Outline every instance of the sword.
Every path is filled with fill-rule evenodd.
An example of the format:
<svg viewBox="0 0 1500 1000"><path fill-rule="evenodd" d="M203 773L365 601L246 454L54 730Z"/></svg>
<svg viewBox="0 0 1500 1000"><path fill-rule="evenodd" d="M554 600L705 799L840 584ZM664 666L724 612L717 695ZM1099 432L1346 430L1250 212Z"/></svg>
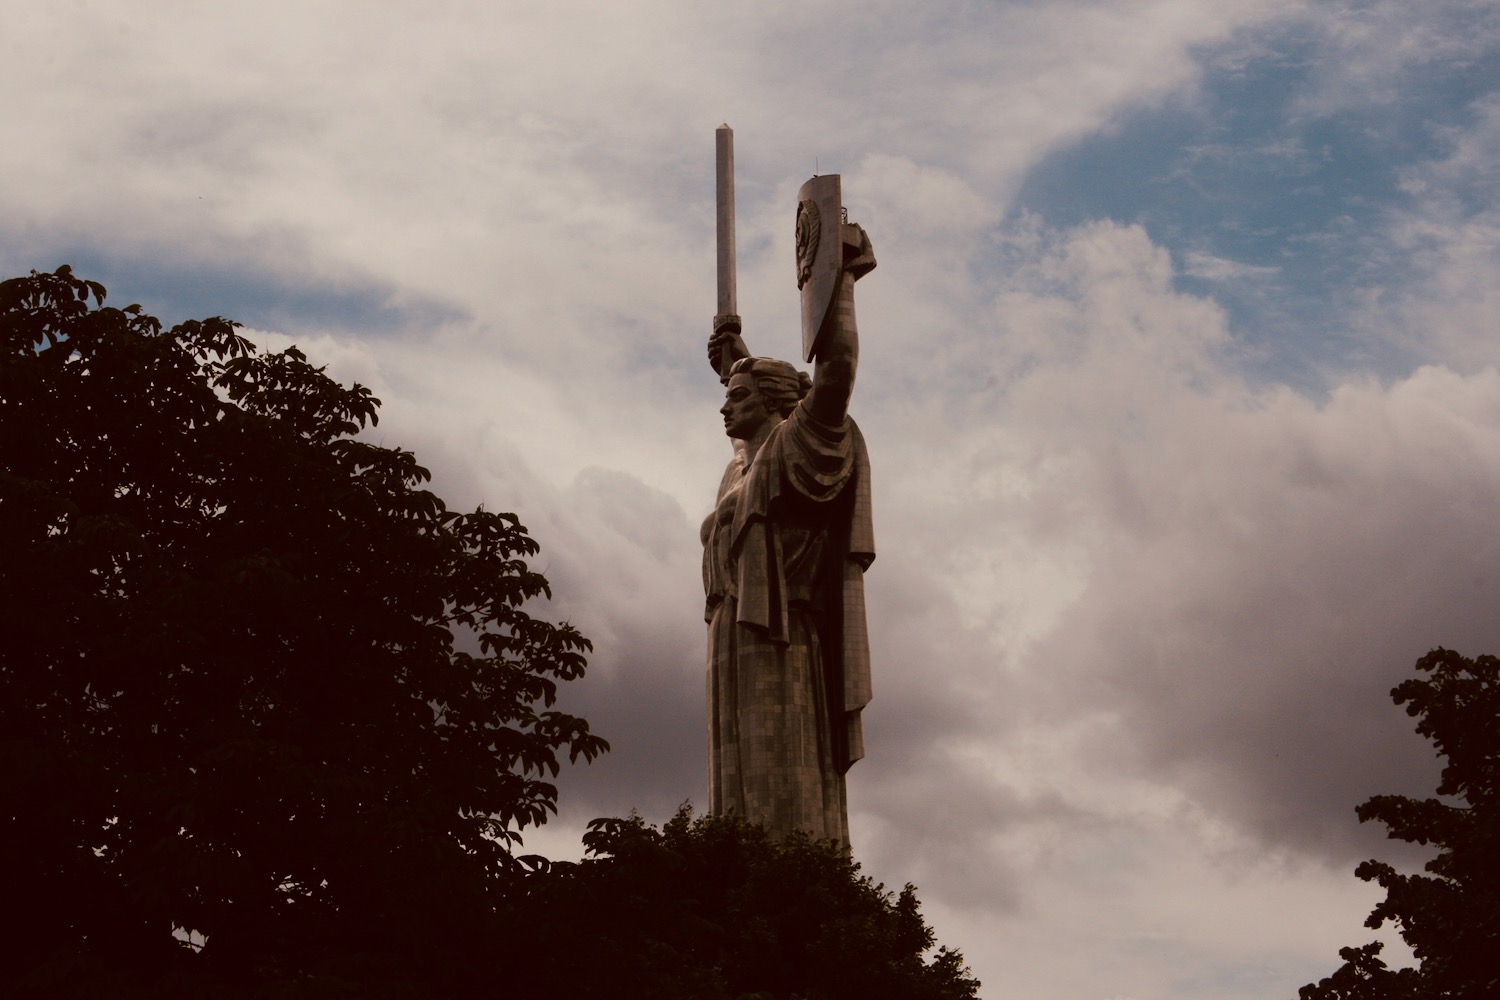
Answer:
<svg viewBox="0 0 1500 1000"><path fill-rule="evenodd" d="M733 131L726 123L716 129L716 191L717 281L718 307L713 326L715 332L726 329L737 334L741 331L741 318L737 313L734 190ZM727 379L729 363L726 351L717 365L721 378Z"/></svg>

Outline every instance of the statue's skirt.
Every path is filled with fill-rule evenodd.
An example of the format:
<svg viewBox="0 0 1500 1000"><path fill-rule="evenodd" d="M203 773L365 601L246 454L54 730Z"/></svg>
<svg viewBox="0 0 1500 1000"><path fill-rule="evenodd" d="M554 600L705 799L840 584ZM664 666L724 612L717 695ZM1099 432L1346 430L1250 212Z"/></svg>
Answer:
<svg viewBox="0 0 1500 1000"><path fill-rule="evenodd" d="M816 630L806 609L794 603L789 607L789 642L784 645L766 640L760 630L736 622L737 601L730 597L716 605L709 622L708 694L710 810L715 814L736 813L765 826L778 838L795 829L848 844L846 782L835 766L829 728L821 650Z"/></svg>

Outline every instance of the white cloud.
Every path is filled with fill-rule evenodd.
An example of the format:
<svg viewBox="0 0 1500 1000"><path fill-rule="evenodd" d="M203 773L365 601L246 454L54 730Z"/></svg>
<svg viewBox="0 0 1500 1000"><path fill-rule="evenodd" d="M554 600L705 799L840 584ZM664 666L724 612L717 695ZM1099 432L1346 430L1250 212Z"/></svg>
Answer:
<svg viewBox="0 0 1500 1000"><path fill-rule="evenodd" d="M1471 105L1472 125L1444 130L1445 153L1404 170L1403 187L1413 197L1410 204L1392 212L1387 238L1406 266L1403 274L1389 284L1369 289L1364 323L1395 341L1418 337L1425 354L1469 370L1500 364L1500 345L1494 335L1496 315L1500 315L1500 167L1500 98L1493 94Z"/></svg>
<svg viewBox="0 0 1500 1000"><path fill-rule="evenodd" d="M1280 269L1276 267L1260 265L1253 265L1235 261L1214 255L1205 251L1193 250L1184 254L1184 272L1190 276L1210 281L1221 282L1233 281L1238 279L1267 277L1278 273Z"/></svg>
<svg viewBox="0 0 1500 1000"><path fill-rule="evenodd" d="M1364 2L1336 0L1305 6L1306 20L1303 30L1313 32L1318 41L1317 58L1310 64L1314 72L1313 85L1298 100L1298 112L1319 117L1352 107L1387 106L1398 104L1414 74L1431 65L1482 66L1500 39L1500 13L1484 0L1442 0L1414 5L1391 0Z"/></svg>

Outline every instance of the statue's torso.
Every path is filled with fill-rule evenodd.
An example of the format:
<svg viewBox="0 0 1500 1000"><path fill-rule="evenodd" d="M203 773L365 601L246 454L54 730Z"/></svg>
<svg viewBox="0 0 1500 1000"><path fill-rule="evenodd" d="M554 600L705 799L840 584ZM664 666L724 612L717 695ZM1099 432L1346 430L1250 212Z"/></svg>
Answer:
<svg viewBox="0 0 1500 1000"><path fill-rule="evenodd" d="M782 433L785 423L775 428L748 468L736 456L723 477L715 510L706 519L701 535L705 539L704 568L705 591L709 611L726 599L739 597L739 586L767 586L767 580L741 578L737 533L749 519L739 509L756 476L777 474L761 465L765 462L775 469L785 470L793 464L779 450L789 446ZM817 585L829 570L827 561L834 546L830 544L830 532L843 509L841 504L811 501L789 484L765 516L771 522L788 603L815 610L823 590Z"/></svg>

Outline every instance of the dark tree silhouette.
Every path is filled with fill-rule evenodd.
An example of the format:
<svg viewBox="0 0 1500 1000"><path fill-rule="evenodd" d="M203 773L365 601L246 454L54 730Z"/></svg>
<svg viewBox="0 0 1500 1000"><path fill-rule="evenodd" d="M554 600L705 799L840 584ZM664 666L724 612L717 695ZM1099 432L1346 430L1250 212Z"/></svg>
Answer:
<svg viewBox="0 0 1500 1000"><path fill-rule="evenodd" d="M1300 989L1301 1000L1415 1000L1425 998L1487 998L1500 996L1500 802L1500 659L1487 655L1472 659L1439 647L1418 661L1415 668L1426 676L1406 680L1391 691L1394 701L1419 721L1416 728L1446 760L1435 797L1421 800L1391 795L1374 796L1356 809L1361 821L1377 820L1387 825L1390 838L1436 847L1439 853L1425 865L1427 875L1403 875L1390 865L1372 859L1355 869L1361 879L1378 883L1387 894L1365 921L1372 929L1392 920L1420 963L1416 968L1391 970L1378 958L1380 943L1340 950L1345 964L1328 978Z"/></svg>
<svg viewBox="0 0 1500 1000"><path fill-rule="evenodd" d="M513 514L453 512L421 485L430 477L411 454L357 438L379 406L366 388L339 386L295 349L261 354L224 319L185 322L169 330L137 307L104 307L105 289L63 269L0 282L0 845L6 865L7 932L0 938L0 995L451 995L492 979L498 906L524 865L512 855L519 829L542 822L554 807L560 754L591 759L608 747L582 720L552 709L559 682L582 675L588 642L574 630L527 614L549 585L525 563L538 549Z"/></svg>
<svg viewBox="0 0 1500 1000"><path fill-rule="evenodd" d="M692 818L686 806L659 830L638 818L594 820L584 842L591 856L576 865L560 864L533 880L524 924L510 931L548 978L538 991L585 1000L628 996L715 1000L753 997L780 1000L967 1000L979 989L958 952L940 949L928 959L935 938L921 917L913 887L893 895L859 874L859 867L843 848L796 833L778 843L763 829L730 817ZM569 934L569 930L593 926L601 933Z"/></svg>

